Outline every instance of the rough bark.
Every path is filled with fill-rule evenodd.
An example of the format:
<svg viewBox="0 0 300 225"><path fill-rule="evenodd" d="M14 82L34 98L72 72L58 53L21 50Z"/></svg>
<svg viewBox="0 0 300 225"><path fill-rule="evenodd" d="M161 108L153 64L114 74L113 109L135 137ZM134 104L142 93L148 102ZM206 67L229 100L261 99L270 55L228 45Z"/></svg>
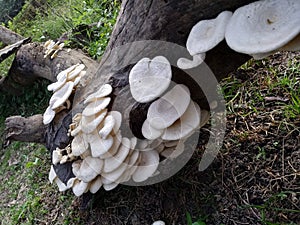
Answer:
<svg viewBox="0 0 300 225"><path fill-rule="evenodd" d="M13 44L25 38L20 35L10 30L5 27L0 25L0 42L1 42L6 45L8 45Z"/></svg>
<svg viewBox="0 0 300 225"><path fill-rule="evenodd" d="M80 63L84 63L88 74L92 74L96 72L98 63L85 55L79 50L64 49L58 53L58 57L51 59L48 57L44 59L44 54L45 50L42 43L31 43L21 47L17 53L12 65L9 71L7 76L0 81L0 91L13 94L22 94L24 87L32 85L35 80L39 78L43 78L53 82L57 81L56 80L56 75L61 71L75 64Z"/></svg>
<svg viewBox="0 0 300 225"><path fill-rule="evenodd" d="M38 143L45 144L45 137L44 135L47 128L48 127L43 124L43 119L42 115L38 114L40 115L36 115L26 118L19 116L13 116L6 119L5 124L6 129L5 130L5 134L6 146L10 141L14 141L33 142Z"/></svg>
<svg viewBox="0 0 300 225"><path fill-rule="evenodd" d="M126 119L130 120L130 115L134 115L136 124L141 124L137 115L144 114L134 110L140 111L142 106L138 107L132 98L128 90L124 88L128 83L128 74L133 65L122 68L115 68L115 65L121 64L128 52L124 51L119 53L118 57L111 59L111 54L110 50L119 46L136 41L147 40L158 40L171 42L184 46L191 28L200 20L215 18L221 11L228 10L234 11L236 8L254 1L255 0L241 0L237 1L227 0L195 0L191 1L181 0L127 0L122 2L121 10L117 22L106 51L100 63L100 66L96 73L96 65L89 60L83 61L83 56L72 53L63 52L64 57L59 57L52 61L43 59L41 55L43 51L42 46L35 43L22 48L19 52L15 62L15 67L19 68L21 74L30 74L34 78L38 76L46 78L50 80L54 80L53 75L62 68L56 68L60 65L69 65L78 62L90 63L88 74L90 75L82 88L77 90L76 96L73 100L72 111L59 113L55 121L47 128L46 135L46 145L52 152L56 147L63 148L70 142L70 138L67 134L68 126L71 121L72 114L81 110L83 106L82 102L87 95L95 91L98 87L106 82L111 83L114 88L112 96L117 110L121 111ZM206 63L214 73L219 80L248 60L251 57L231 51L224 41L207 53ZM195 87L190 87L194 92L198 102L202 108L209 108L202 92ZM70 174L70 165L66 164L62 173L59 177L65 182ZM176 78L184 77L184 71L174 68L173 75ZM155 50L150 46L145 46L150 58L155 56ZM37 48L36 52L32 50ZM126 112L130 112L127 116ZM55 171L61 171L61 169Z"/></svg>

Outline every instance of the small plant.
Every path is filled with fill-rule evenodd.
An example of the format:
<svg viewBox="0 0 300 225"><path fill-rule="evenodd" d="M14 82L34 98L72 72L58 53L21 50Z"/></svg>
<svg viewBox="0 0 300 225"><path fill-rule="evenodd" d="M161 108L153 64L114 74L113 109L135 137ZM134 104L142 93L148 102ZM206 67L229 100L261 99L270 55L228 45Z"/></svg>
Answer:
<svg viewBox="0 0 300 225"><path fill-rule="evenodd" d="M198 221L193 222L192 219L192 218L189 212L187 212L186 215L187 221L187 225L206 225L205 221L204 223L205 219L206 218L202 218L202 217L197 220Z"/></svg>

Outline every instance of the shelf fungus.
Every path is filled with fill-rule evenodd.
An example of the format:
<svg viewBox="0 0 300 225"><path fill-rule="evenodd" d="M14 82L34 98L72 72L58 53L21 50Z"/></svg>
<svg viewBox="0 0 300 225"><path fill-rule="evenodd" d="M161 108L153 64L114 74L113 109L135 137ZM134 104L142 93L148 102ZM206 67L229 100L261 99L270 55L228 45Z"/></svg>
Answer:
<svg viewBox="0 0 300 225"><path fill-rule="evenodd" d="M225 36L226 41L229 47L238 52L248 54L252 56L256 59L260 59L282 50L295 51L300 49L300 39L299 35L300 31L300 0L264 0L262 1L257 1L239 8L235 11L227 26Z"/></svg>
<svg viewBox="0 0 300 225"><path fill-rule="evenodd" d="M86 67L82 64L76 64L63 71L60 72L57 76L57 81L47 86L48 91L53 91L53 95L50 99L48 108L45 111L43 115L43 123L45 124L49 124L54 118L56 113L66 108L68 109L70 106L69 98L70 96L74 91L78 85L82 76L86 75L86 71L82 70Z"/></svg>
<svg viewBox="0 0 300 225"><path fill-rule="evenodd" d="M57 53L61 50L63 49L64 45L64 43L56 42L53 41L53 40L49 40L45 42L44 47L46 50L44 56L44 58L48 58L46 57L50 56L50 59L55 59L53 58L57 57Z"/></svg>
<svg viewBox="0 0 300 225"><path fill-rule="evenodd" d="M112 88L108 83L99 88L99 90L89 95L84 102L85 107L81 113L77 113L73 118L68 131L73 138L70 148L62 150L57 149L52 156L54 165L60 163L69 162L69 160L62 160L65 155L73 155L72 168L72 172L74 176L68 180L66 184L57 180L58 185L63 185L60 190L72 189L73 192L77 197L87 192L96 193L102 186L105 191L113 190L120 184L130 181L137 183L143 182L160 173L158 169L161 160L167 158L173 159L181 155L184 150L184 142L200 125L200 118L201 111L199 107L191 98L189 89L185 86L181 84L175 86L165 94L152 103L149 108L147 118L141 130L149 133L147 135L143 133L146 139L140 140L136 137L130 137L122 136L128 132L120 130L122 127L122 114L117 111L111 111L107 108L110 103L111 99ZM50 174L52 182L57 177L51 168Z"/></svg>
<svg viewBox="0 0 300 225"><path fill-rule="evenodd" d="M202 20L197 23L192 29L188 37L186 45L188 51L193 58L193 61L185 58L180 58L177 62L177 66L182 69L188 69L199 66L203 62L205 58L206 52L210 50L219 44L223 39L224 41L226 27L233 13L229 11L224 11L218 15L215 19L206 20Z"/></svg>
<svg viewBox="0 0 300 225"><path fill-rule="evenodd" d="M145 58L141 59L132 69L130 72L129 77L130 90L133 97L137 102L144 103L152 101L158 97L169 87L171 80L172 75L171 66L169 62L165 57L161 56L157 56L153 59Z"/></svg>

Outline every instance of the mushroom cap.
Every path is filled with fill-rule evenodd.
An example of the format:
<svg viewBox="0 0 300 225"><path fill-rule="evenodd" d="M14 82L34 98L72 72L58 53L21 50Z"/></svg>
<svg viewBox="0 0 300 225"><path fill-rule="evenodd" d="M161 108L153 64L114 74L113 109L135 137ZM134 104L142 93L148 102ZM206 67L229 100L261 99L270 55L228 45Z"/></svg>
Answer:
<svg viewBox="0 0 300 225"><path fill-rule="evenodd" d="M120 183L126 182L130 180L131 176L134 171L132 171L132 167L133 167L137 164L140 157L140 155L139 151L133 150L132 150L130 155L128 157L128 161L126 170L122 175L122 176L115 182Z"/></svg>
<svg viewBox="0 0 300 225"><path fill-rule="evenodd" d="M227 25L229 21L232 16L232 12L228 11L223 11L214 19L206 20L202 20L197 23L192 29L188 37L186 45L189 52L192 56L200 53L204 53L208 51L213 48L223 40L225 35L225 30Z"/></svg>
<svg viewBox="0 0 300 225"><path fill-rule="evenodd" d="M108 184L103 184L103 188L107 191L108 191L112 190L118 186L118 183L112 183Z"/></svg>
<svg viewBox="0 0 300 225"><path fill-rule="evenodd" d="M50 123L54 118L56 113L55 112L51 107L51 106L52 105L48 106L43 115L43 122L45 125Z"/></svg>
<svg viewBox="0 0 300 225"><path fill-rule="evenodd" d="M90 184L90 185L89 189L91 193L95 194L101 187L102 185L101 176L97 176Z"/></svg>
<svg viewBox="0 0 300 225"><path fill-rule="evenodd" d="M93 180L97 175L101 173L103 166L103 160L102 160L98 158L94 158L89 156L84 159L83 159L79 170L78 179L79 179L85 182L89 182Z"/></svg>
<svg viewBox="0 0 300 225"><path fill-rule="evenodd" d="M120 132L119 132L112 138L114 138L113 143L113 144L109 150L105 153L99 156L102 159L106 159L112 157L117 153L122 141L122 137Z"/></svg>
<svg viewBox="0 0 300 225"><path fill-rule="evenodd" d="M97 132L93 132L95 133L89 134L89 141L90 145L91 153L93 157L99 157L104 154L107 153L112 146L114 141L114 138L110 135L105 139L101 138Z"/></svg>
<svg viewBox="0 0 300 225"><path fill-rule="evenodd" d="M184 85L181 84L174 87L168 92L163 96L151 104L148 110L147 119L152 127L160 130L168 127L176 121L186 110L191 100L190 95L189 89Z"/></svg>
<svg viewBox="0 0 300 225"><path fill-rule="evenodd" d="M53 165L51 165L50 171L48 177L49 180L51 184L52 184L54 180L57 176L57 175L54 169Z"/></svg>
<svg viewBox="0 0 300 225"><path fill-rule="evenodd" d="M165 225L165 222L160 220L159 221L155 221L152 225Z"/></svg>
<svg viewBox="0 0 300 225"><path fill-rule="evenodd" d="M98 135L99 133L100 138L105 139L112 131L114 127L116 121L115 120L113 116L111 115L107 115L104 120L103 123L103 127L99 130Z"/></svg>
<svg viewBox="0 0 300 225"><path fill-rule="evenodd" d="M142 133L145 138L151 140L157 139L158 138L163 134L164 130L165 129L157 129L151 126L148 119L146 119L143 124L142 127Z"/></svg>
<svg viewBox="0 0 300 225"><path fill-rule="evenodd" d="M187 109L182 116L169 127L165 129L161 137L164 140L178 140L187 136L196 129L199 128L200 122L200 108L196 102L190 101L190 103Z"/></svg>
<svg viewBox="0 0 300 225"><path fill-rule="evenodd" d="M201 53L193 55L193 60L192 60L185 58L179 58L177 62L177 66L181 69L185 69L183 70L194 68L198 66L205 60L206 54L207 53Z"/></svg>
<svg viewBox="0 0 300 225"><path fill-rule="evenodd" d="M76 65L76 67L71 71L67 74L67 76L68 80L72 80L78 76L79 76L81 71L85 68L85 65L83 64L78 64L80 65Z"/></svg>
<svg viewBox="0 0 300 225"><path fill-rule="evenodd" d="M172 75L171 66L169 62L164 56L158 56L152 59L146 58L142 59L134 66L130 72L129 77L130 90L133 97L136 101L142 103L149 102L160 96L170 85Z"/></svg>
<svg viewBox="0 0 300 225"><path fill-rule="evenodd" d="M54 150L52 153L52 161L53 165L54 165L58 164L61 160L62 159L62 155L60 151L58 150Z"/></svg>
<svg viewBox="0 0 300 225"><path fill-rule="evenodd" d="M225 38L229 47L238 52L252 55L254 54L270 52L283 46L286 44L298 35L300 31L300 0L265 0L263 1L257 1L237 9L234 13L226 28Z"/></svg>
<svg viewBox="0 0 300 225"><path fill-rule="evenodd" d="M74 64L76 65L73 65L70 67L60 72L57 76L57 80L62 80L60 81L64 80L67 80L67 77L68 73L69 73L76 68L79 64Z"/></svg>
<svg viewBox="0 0 300 225"><path fill-rule="evenodd" d="M86 135L85 135L82 133L78 133L74 138L72 141L71 145L72 153L75 156L79 156L83 154L88 148L89 147L88 144Z"/></svg>
<svg viewBox="0 0 300 225"><path fill-rule="evenodd" d="M108 173L118 168L124 161L129 154L130 148L130 140L127 138L123 137L122 140L122 142L119 148L117 153L113 156L104 160L104 166L103 171L104 173Z"/></svg>
<svg viewBox="0 0 300 225"><path fill-rule="evenodd" d="M62 87L55 92L54 93L50 99L50 102L53 102L51 109L54 110L58 108L59 107L64 104L71 94L74 86L74 83L71 81L67 82L66 82L63 87Z"/></svg>
<svg viewBox="0 0 300 225"><path fill-rule="evenodd" d="M95 115L89 116L82 116L82 119L80 125L83 132L87 134L92 133L98 126L103 120L105 117L107 113L107 109L104 109Z"/></svg>
<svg viewBox="0 0 300 225"><path fill-rule="evenodd" d="M118 183L120 183L116 181L123 175L126 170L128 166L129 157L123 162L125 163L121 163L121 165L116 169L108 173L102 172L104 173L101 173L102 178L106 178L104 179L102 179L103 184Z"/></svg>
<svg viewBox="0 0 300 225"><path fill-rule="evenodd" d="M133 174L132 175L132 179L136 182L142 182L146 180L155 173L159 164L159 155L157 151L155 150L150 150L152 151L148 151L140 152L141 158L141 160L137 168Z"/></svg>
<svg viewBox="0 0 300 225"><path fill-rule="evenodd" d="M86 104L90 102L92 102L98 99L98 98L102 98L107 96L111 94L112 90L113 90L111 85L109 84L106 84L102 85L98 91L89 95L84 102L84 104Z"/></svg>
<svg viewBox="0 0 300 225"><path fill-rule="evenodd" d="M108 115L110 115L114 118L115 122L115 123L112 130L112 135L116 135L118 132L121 126L122 122L122 114L120 112L116 111L112 111L108 112Z"/></svg>
<svg viewBox="0 0 300 225"><path fill-rule="evenodd" d="M57 176L54 181L55 181L58 187L60 192L61 192L65 191L69 189Z"/></svg>
<svg viewBox="0 0 300 225"><path fill-rule="evenodd" d="M89 103L85 108L82 113L83 116L91 116L96 114L107 107L109 104L111 100L111 98L110 97L106 97L104 98L100 98L96 100Z"/></svg>
<svg viewBox="0 0 300 225"><path fill-rule="evenodd" d="M87 182L76 180L73 186L72 185L72 190L75 195L75 196L79 197L80 196L88 190L89 184Z"/></svg>

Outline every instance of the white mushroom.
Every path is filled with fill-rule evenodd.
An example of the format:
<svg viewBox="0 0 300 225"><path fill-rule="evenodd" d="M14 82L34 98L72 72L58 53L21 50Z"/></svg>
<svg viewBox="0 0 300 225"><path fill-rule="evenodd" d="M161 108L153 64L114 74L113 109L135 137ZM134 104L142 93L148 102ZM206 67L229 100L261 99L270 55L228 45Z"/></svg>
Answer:
<svg viewBox="0 0 300 225"><path fill-rule="evenodd" d="M114 127L116 121L115 120L113 116L111 115L107 115L104 120L103 123L103 127L100 129L99 134L100 138L103 139L107 138L107 137L112 131Z"/></svg>
<svg viewBox="0 0 300 225"><path fill-rule="evenodd" d="M116 135L118 132L121 126L122 122L122 114L120 112L116 111L111 111L107 113L109 114L107 115L111 115L114 119L115 121L112 131L112 135Z"/></svg>
<svg viewBox="0 0 300 225"><path fill-rule="evenodd" d="M107 191L108 191L112 190L118 186L118 183L112 183L108 184L103 184L103 188Z"/></svg>
<svg viewBox="0 0 300 225"><path fill-rule="evenodd" d="M155 173L159 164L159 155L157 151L155 150L152 150L150 151L141 152L140 154L141 156L141 160L137 168L133 174L132 175L132 179L136 182L142 182L146 180Z"/></svg>
<svg viewBox="0 0 300 225"><path fill-rule="evenodd" d="M54 93L50 99L50 102L53 102L51 109L54 110L58 108L59 107L64 104L71 94L74 86L74 83L70 81L69 81L61 88L55 92Z"/></svg>
<svg viewBox="0 0 300 225"><path fill-rule="evenodd" d="M52 184L54 180L57 176L57 175L54 169L53 165L51 165L50 171L48 177L49 180L51 184Z"/></svg>
<svg viewBox="0 0 300 225"><path fill-rule="evenodd" d="M152 225L165 225L165 222L160 220L159 221L155 221Z"/></svg>
<svg viewBox="0 0 300 225"><path fill-rule="evenodd" d="M147 119L152 127L160 130L168 127L176 121L186 110L190 102L190 93L187 87L183 85L177 85L159 99L152 103L149 108L147 115Z"/></svg>
<svg viewBox="0 0 300 225"><path fill-rule="evenodd" d="M75 156L79 156L85 152L88 149L89 145L88 147L87 137L81 132L76 135L72 141L71 145L72 153Z"/></svg>
<svg viewBox="0 0 300 225"><path fill-rule="evenodd" d="M107 107L109 104L111 99L110 97L106 97L104 98L100 98L96 100L89 103L85 108L82 113L83 116L91 116L96 114Z"/></svg>
<svg viewBox="0 0 300 225"><path fill-rule="evenodd" d="M45 125L50 123L54 118L55 116L55 111L50 107L52 106L48 106L46 110L43 115L43 122Z"/></svg>
<svg viewBox="0 0 300 225"><path fill-rule="evenodd" d="M190 101L190 103L187 109L182 116L169 127L165 129L161 137L164 140L178 140L187 136L196 129L199 128L200 122L200 108L196 102Z"/></svg>
<svg viewBox="0 0 300 225"><path fill-rule="evenodd" d="M108 173L102 172L104 173L101 173L102 178L106 178L101 180L103 184L118 183L120 183L116 181L123 175L126 170L128 166L129 157L127 160L126 160L122 163L121 164L118 168Z"/></svg>
<svg viewBox="0 0 300 225"><path fill-rule="evenodd" d="M158 56L152 59L147 58L143 58L134 66L130 72L129 77L130 90L133 97L137 102L145 103L153 100L158 97L169 87L171 80L172 75L171 66L169 62L164 56Z"/></svg>
<svg viewBox="0 0 300 225"><path fill-rule="evenodd" d="M150 124L148 119L146 119L143 124L142 127L142 133L145 138L151 140L157 139L158 138L163 134L164 130L165 129L157 129L151 126L151 124Z"/></svg>
<svg viewBox="0 0 300 225"><path fill-rule="evenodd" d="M225 37L229 47L238 52L248 54L250 55L271 52L285 45L297 36L300 31L300 0L265 0L263 1L257 1L237 9L234 13L226 29Z"/></svg>
<svg viewBox="0 0 300 225"><path fill-rule="evenodd" d="M68 80L72 80L79 76L82 71L85 67L85 65L83 64L78 64L74 69L67 74L67 78Z"/></svg>
<svg viewBox="0 0 300 225"><path fill-rule="evenodd" d="M77 177L79 179L85 182L89 182L93 180L97 175L101 173L103 166L103 160L102 160L98 158L94 158L89 156L84 159L83 159L79 169L79 173Z"/></svg>
<svg viewBox="0 0 300 225"><path fill-rule="evenodd" d="M90 102L96 101L98 98L102 98L107 96L111 94L112 90L112 86L109 84L106 84L102 85L98 91L88 96L84 102L84 104L86 104Z"/></svg>
<svg viewBox="0 0 300 225"><path fill-rule="evenodd" d="M97 176L90 184L90 185L89 189L91 193L95 194L101 187L102 185L101 176Z"/></svg>
<svg viewBox="0 0 300 225"><path fill-rule="evenodd" d="M75 195L75 196L79 197L80 196L88 190L88 186L89 184L87 182L76 180L73 186L72 185L72 190Z"/></svg>
<svg viewBox="0 0 300 225"><path fill-rule="evenodd" d="M107 153L112 146L114 141L114 138L110 135L106 137L106 139L101 138L98 133L97 131L94 132L88 135L88 141L90 145L91 153L93 157L99 157L104 154Z"/></svg>
<svg viewBox="0 0 300 225"><path fill-rule="evenodd" d="M199 53L192 56L193 58L192 60L185 58L179 58L177 62L177 66L181 69L189 69L194 68L200 65L205 59L206 53Z"/></svg>
<svg viewBox="0 0 300 225"><path fill-rule="evenodd" d="M65 191L69 189L67 186L68 185L65 185L57 176L54 181L55 181L58 187L60 192L61 192Z"/></svg>
<svg viewBox="0 0 300 225"><path fill-rule="evenodd" d="M107 113L107 109L105 109L96 114L91 116L83 116L80 124L81 126L82 131L87 134L92 133L98 126L103 120L105 117Z"/></svg>
<svg viewBox="0 0 300 225"><path fill-rule="evenodd" d="M218 15L215 19L205 20L203 20L197 23L192 29L188 37L186 45L189 52L192 56L200 53L204 53L208 51L213 48L223 40L225 35L225 30L228 23L233 13L228 11L224 11Z"/></svg>
<svg viewBox="0 0 300 225"><path fill-rule="evenodd" d="M100 156L98 156L102 159L104 159L112 157L117 153L119 148L122 141L122 137L120 132L119 132L112 138L114 138L112 147L105 153Z"/></svg>
<svg viewBox="0 0 300 225"><path fill-rule="evenodd" d="M179 141L177 145L172 147L165 148L160 154L161 155L165 157L170 159L174 159L176 158L184 152L184 140L180 140L182 141Z"/></svg>
<svg viewBox="0 0 300 225"><path fill-rule="evenodd" d="M130 141L129 139L124 137L123 139L122 137L122 142L118 150L118 151L113 157L105 159L104 162L104 166L103 171L104 173L108 173L118 168L124 161L128 155L130 150Z"/></svg>
<svg viewBox="0 0 300 225"><path fill-rule="evenodd" d="M61 149L57 149L53 151L52 154L52 161L53 165L55 165L59 163L62 159L62 154L60 150Z"/></svg>

